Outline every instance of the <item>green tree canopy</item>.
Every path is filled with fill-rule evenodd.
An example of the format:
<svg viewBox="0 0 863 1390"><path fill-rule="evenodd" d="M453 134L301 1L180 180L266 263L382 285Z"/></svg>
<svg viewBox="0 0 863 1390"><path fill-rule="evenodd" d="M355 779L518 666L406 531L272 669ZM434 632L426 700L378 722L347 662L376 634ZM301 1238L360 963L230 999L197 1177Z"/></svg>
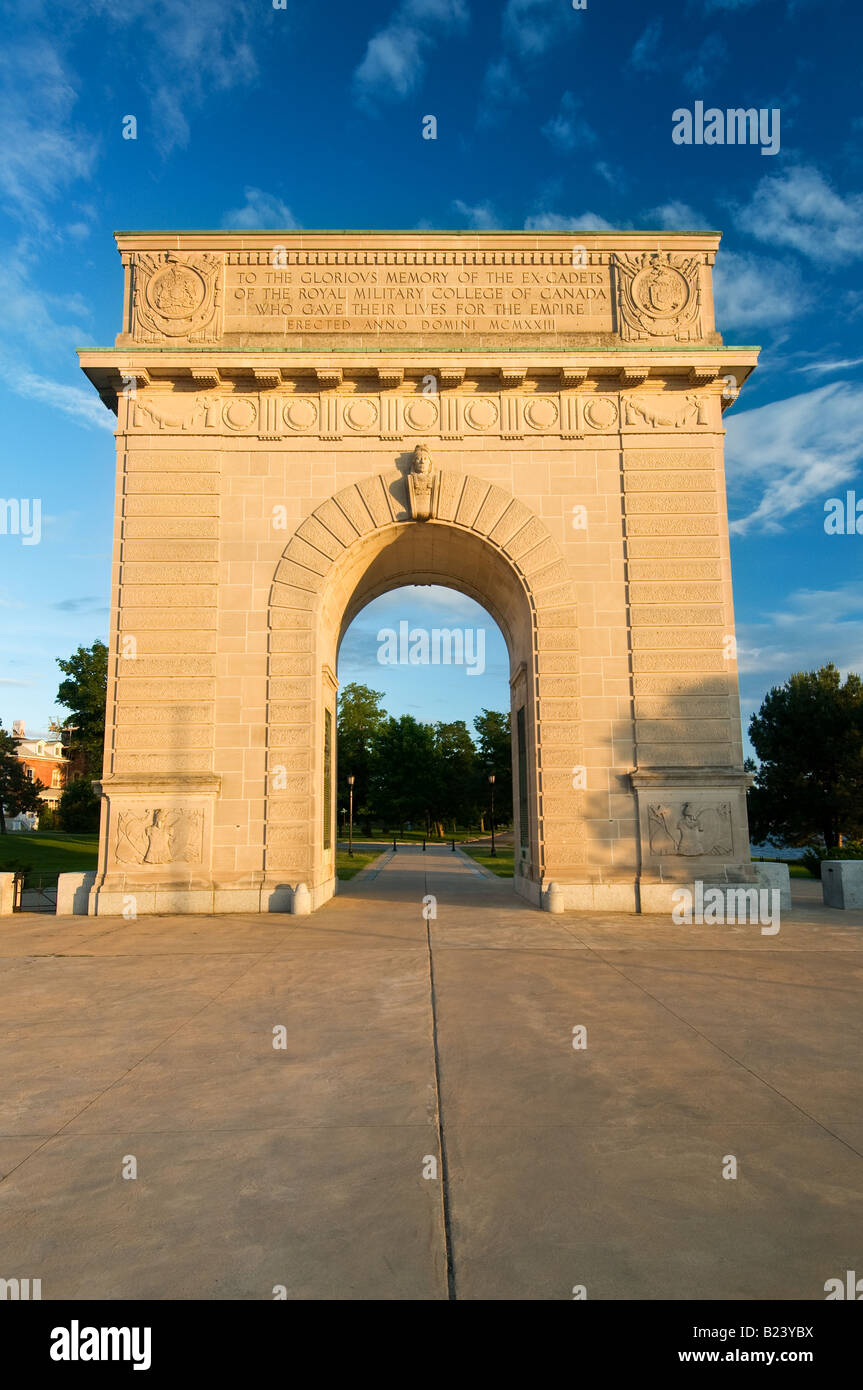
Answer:
<svg viewBox="0 0 863 1390"><path fill-rule="evenodd" d="M60 825L65 832L82 834L98 831L100 820L100 799L95 793L89 779L79 778L70 783L63 792L59 800L57 814Z"/></svg>
<svg viewBox="0 0 863 1390"><path fill-rule="evenodd" d="M828 848L836 845L840 834L858 840L863 834L863 681L852 672L843 684L836 666L830 663L816 671L795 673L780 687L772 688L749 724L749 735L760 761L755 784L750 793L750 817L753 839L780 839L797 845L820 835Z"/></svg>
<svg viewBox="0 0 863 1390"><path fill-rule="evenodd" d="M361 818L368 816L370 783L375 742L386 722L387 716L380 703L384 694L361 684L351 682L339 694L337 713L337 785L338 807L348 807L348 774L355 777L353 804L355 816Z"/></svg>
<svg viewBox="0 0 863 1390"><path fill-rule="evenodd" d="M495 818L502 823L512 819L513 809L513 791L510 714L484 709L473 721L477 736L477 788L476 795L482 809L488 808L489 800L488 774L493 772L495 776Z"/></svg>
<svg viewBox="0 0 863 1390"><path fill-rule="evenodd" d="M105 733L105 713L108 661L108 647L97 638L90 648L80 647L66 660L57 658L57 664L66 677L58 688L57 703L72 712L63 722L63 727L72 730L69 749L71 757L79 749L83 757L85 775L92 778L101 776Z"/></svg>
<svg viewBox="0 0 863 1390"><path fill-rule="evenodd" d="M6 834L5 817L12 818L20 814L40 811L43 806L39 793L44 788L40 780L30 780L23 763L18 757L15 737L0 726L0 833Z"/></svg>
<svg viewBox="0 0 863 1390"><path fill-rule="evenodd" d="M424 823L431 815L437 784L434 731L432 725L421 723L408 714L397 719L389 718L376 736L371 771L370 797L377 814L394 827L409 823Z"/></svg>

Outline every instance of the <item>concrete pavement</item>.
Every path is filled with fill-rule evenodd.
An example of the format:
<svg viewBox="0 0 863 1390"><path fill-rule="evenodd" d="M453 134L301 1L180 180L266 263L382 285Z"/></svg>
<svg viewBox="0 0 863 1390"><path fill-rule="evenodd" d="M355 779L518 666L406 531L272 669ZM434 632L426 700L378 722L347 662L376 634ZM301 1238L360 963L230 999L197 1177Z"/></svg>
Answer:
<svg viewBox="0 0 863 1390"><path fill-rule="evenodd" d="M349 883L315 916L107 919L16 916L0 927L0 1014L6 1023L0 1107L0 1278L42 1278L43 1297L270 1299L281 1285L292 1299L570 1299L577 1285L592 1299L824 1299L824 1281L863 1267L863 913L830 911L804 891L776 937L762 937L758 927L677 927L665 918L594 914L541 915L446 848L401 849ZM586 1048L572 1047L575 1028L586 1028ZM436 898L431 921L421 915L426 895Z"/></svg>

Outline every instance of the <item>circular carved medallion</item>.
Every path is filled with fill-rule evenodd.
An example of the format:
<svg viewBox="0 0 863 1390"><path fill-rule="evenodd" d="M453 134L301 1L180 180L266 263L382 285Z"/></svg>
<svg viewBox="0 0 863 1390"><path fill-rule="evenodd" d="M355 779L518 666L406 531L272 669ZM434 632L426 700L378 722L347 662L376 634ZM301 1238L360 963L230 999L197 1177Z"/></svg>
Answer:
<svg viewBox="0 0 863 1390"><path fill-rule="evenodd" d="M632 298L642 313L654 320L674 319L685 307L690 297L690 288L685 277L679 270L667 265L655 262L635 276L632 285Z"/></svg>
<svg viewBox="0 0 863 1390"><path fill-rule="evenodd" d="M249 429L256 422L257 410L255 405L251 400L244 398L237 398L227 402L223 409L223 417L225 424L231 428L239 430Z"/></svg>
<svg viewBox="0 0 863 1390"><path fill-rule="evenodd" d="M314 402L308 398L300 398L295 400L290 400L285 404L283 413L286 425L290 428L298 430L309 430L314 426L317 420L317 408Z"/></svg>
<svg viewBox="0 0 863 1390"><path fill-rule="evenodd" d="M151 308L163 317L173 320L188 319L198 312L205 300L207 289L204 279L191 267L172 263L151 278L147 285L146 296Z"/></svg>
<svg viewBox="0 0 863 1390"><path fill-rule="evenodd" d="M419 399L407 401L404 407L404 419L409 428L422 432L430 430L437 424L438 412L436 404L426 396Z"/></svg>
<svg viewBox="0 0 863 1390"><path fill-rule="evenodd" d="M558 420L558 409L554 401L547 397L540 397L526 402L524 409L524 414L529 425L538 430L550 429Z"/></svg>
<svg viewBox="0 0 863 1390"><path fill-rule="evenodd" d="M469 425L475 429L482 430L488 429L497 422L499 412L496 404L489 398L478 398L467 403L464 408L465 418Z"/></svg>
<svg viewBox="0 0 863 1390"><path fill-rule="evenodd" d="M378 416L378 412L374 402L367 398L360 398L346 403L343 411L345 423L351 428L358 431L371 429L376 423Z"/></svg>
<svg viewBox="0 0 863 1390"><path fill-rule="evenodd" d="M617 422L617 409L614 402L610 399L605 397L594 397L586 400L583 407L584 418L590 427L599 430L608 429Z"/></svg>

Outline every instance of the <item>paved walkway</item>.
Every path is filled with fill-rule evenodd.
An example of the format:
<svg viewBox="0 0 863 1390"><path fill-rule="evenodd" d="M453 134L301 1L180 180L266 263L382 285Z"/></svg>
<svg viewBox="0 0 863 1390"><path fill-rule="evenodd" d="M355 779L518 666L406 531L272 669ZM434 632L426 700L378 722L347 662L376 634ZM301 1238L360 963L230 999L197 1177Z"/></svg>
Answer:
<svg viewBox="0 0 863 1390"><path fill-rule="evenodd" d="M43 1297L269 1299L280 1284L292 1299L569 1299L580 1284L590 1299L824 1299L824 1281L863 1268L863 913L830 912L808 895L774 938L752 927L682 927L661 918L537 913L448 850L402 848L379 869L353 881L315 917L148 918L136 922L22 916L0 922L0 1013L6 1023L0 1091L0 1277L42 1278ZM438 916L424 921L421 899L434 894ZM587 1049L572 1048L575 1027L587 1028ZM738 1161L737 1180L722 1179L731 1155ZM286 1047L273 1049L273 1029L285 1028Z"/></svg>

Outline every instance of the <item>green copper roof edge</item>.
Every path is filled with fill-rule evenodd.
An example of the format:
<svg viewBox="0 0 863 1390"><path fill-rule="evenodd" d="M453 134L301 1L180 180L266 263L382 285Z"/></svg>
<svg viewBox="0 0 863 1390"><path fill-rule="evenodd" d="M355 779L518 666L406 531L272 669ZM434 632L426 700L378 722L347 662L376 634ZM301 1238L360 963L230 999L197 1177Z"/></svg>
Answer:
<svg viewBox="0 0 863 1390"><path fill-rule="evenodd" d="M127 347L77 347L75 353L108 353L120 356L135 353L223 353L246 354L250 353L313 354L346 354L367 355L373 353L392 353L422 355L441 353L480 353L484 355L540 353L546 355L554 353L642 353L646 352L703 353L725 354L746 351L761 351L761 345L708 345L704 346L682 345L629 347L625 346L587 346L580 348L547 346L525 347L432 346L380 347L297 347L189 345L184 347L174 346L152 346L131 344Z"/></svg>
<svg viewBox="0 0 863 1390"><path fill-rule="evenodd" d="M592 235L672 237L685 236L723 236L722 232L716 229L684 230L654 229L608 229L583 227L527 231L523 229L492 229L479 231L475 229L306 229L272 228L216 229L199 228L173 229L156 228L148 229L114 230L113 236L176 236L201 235L237 238L276 234L296 237L309 236L414 236L421 237L440 236L483 237L522 236L526 238L537 237L569 236L581 232Z"/></svg>

